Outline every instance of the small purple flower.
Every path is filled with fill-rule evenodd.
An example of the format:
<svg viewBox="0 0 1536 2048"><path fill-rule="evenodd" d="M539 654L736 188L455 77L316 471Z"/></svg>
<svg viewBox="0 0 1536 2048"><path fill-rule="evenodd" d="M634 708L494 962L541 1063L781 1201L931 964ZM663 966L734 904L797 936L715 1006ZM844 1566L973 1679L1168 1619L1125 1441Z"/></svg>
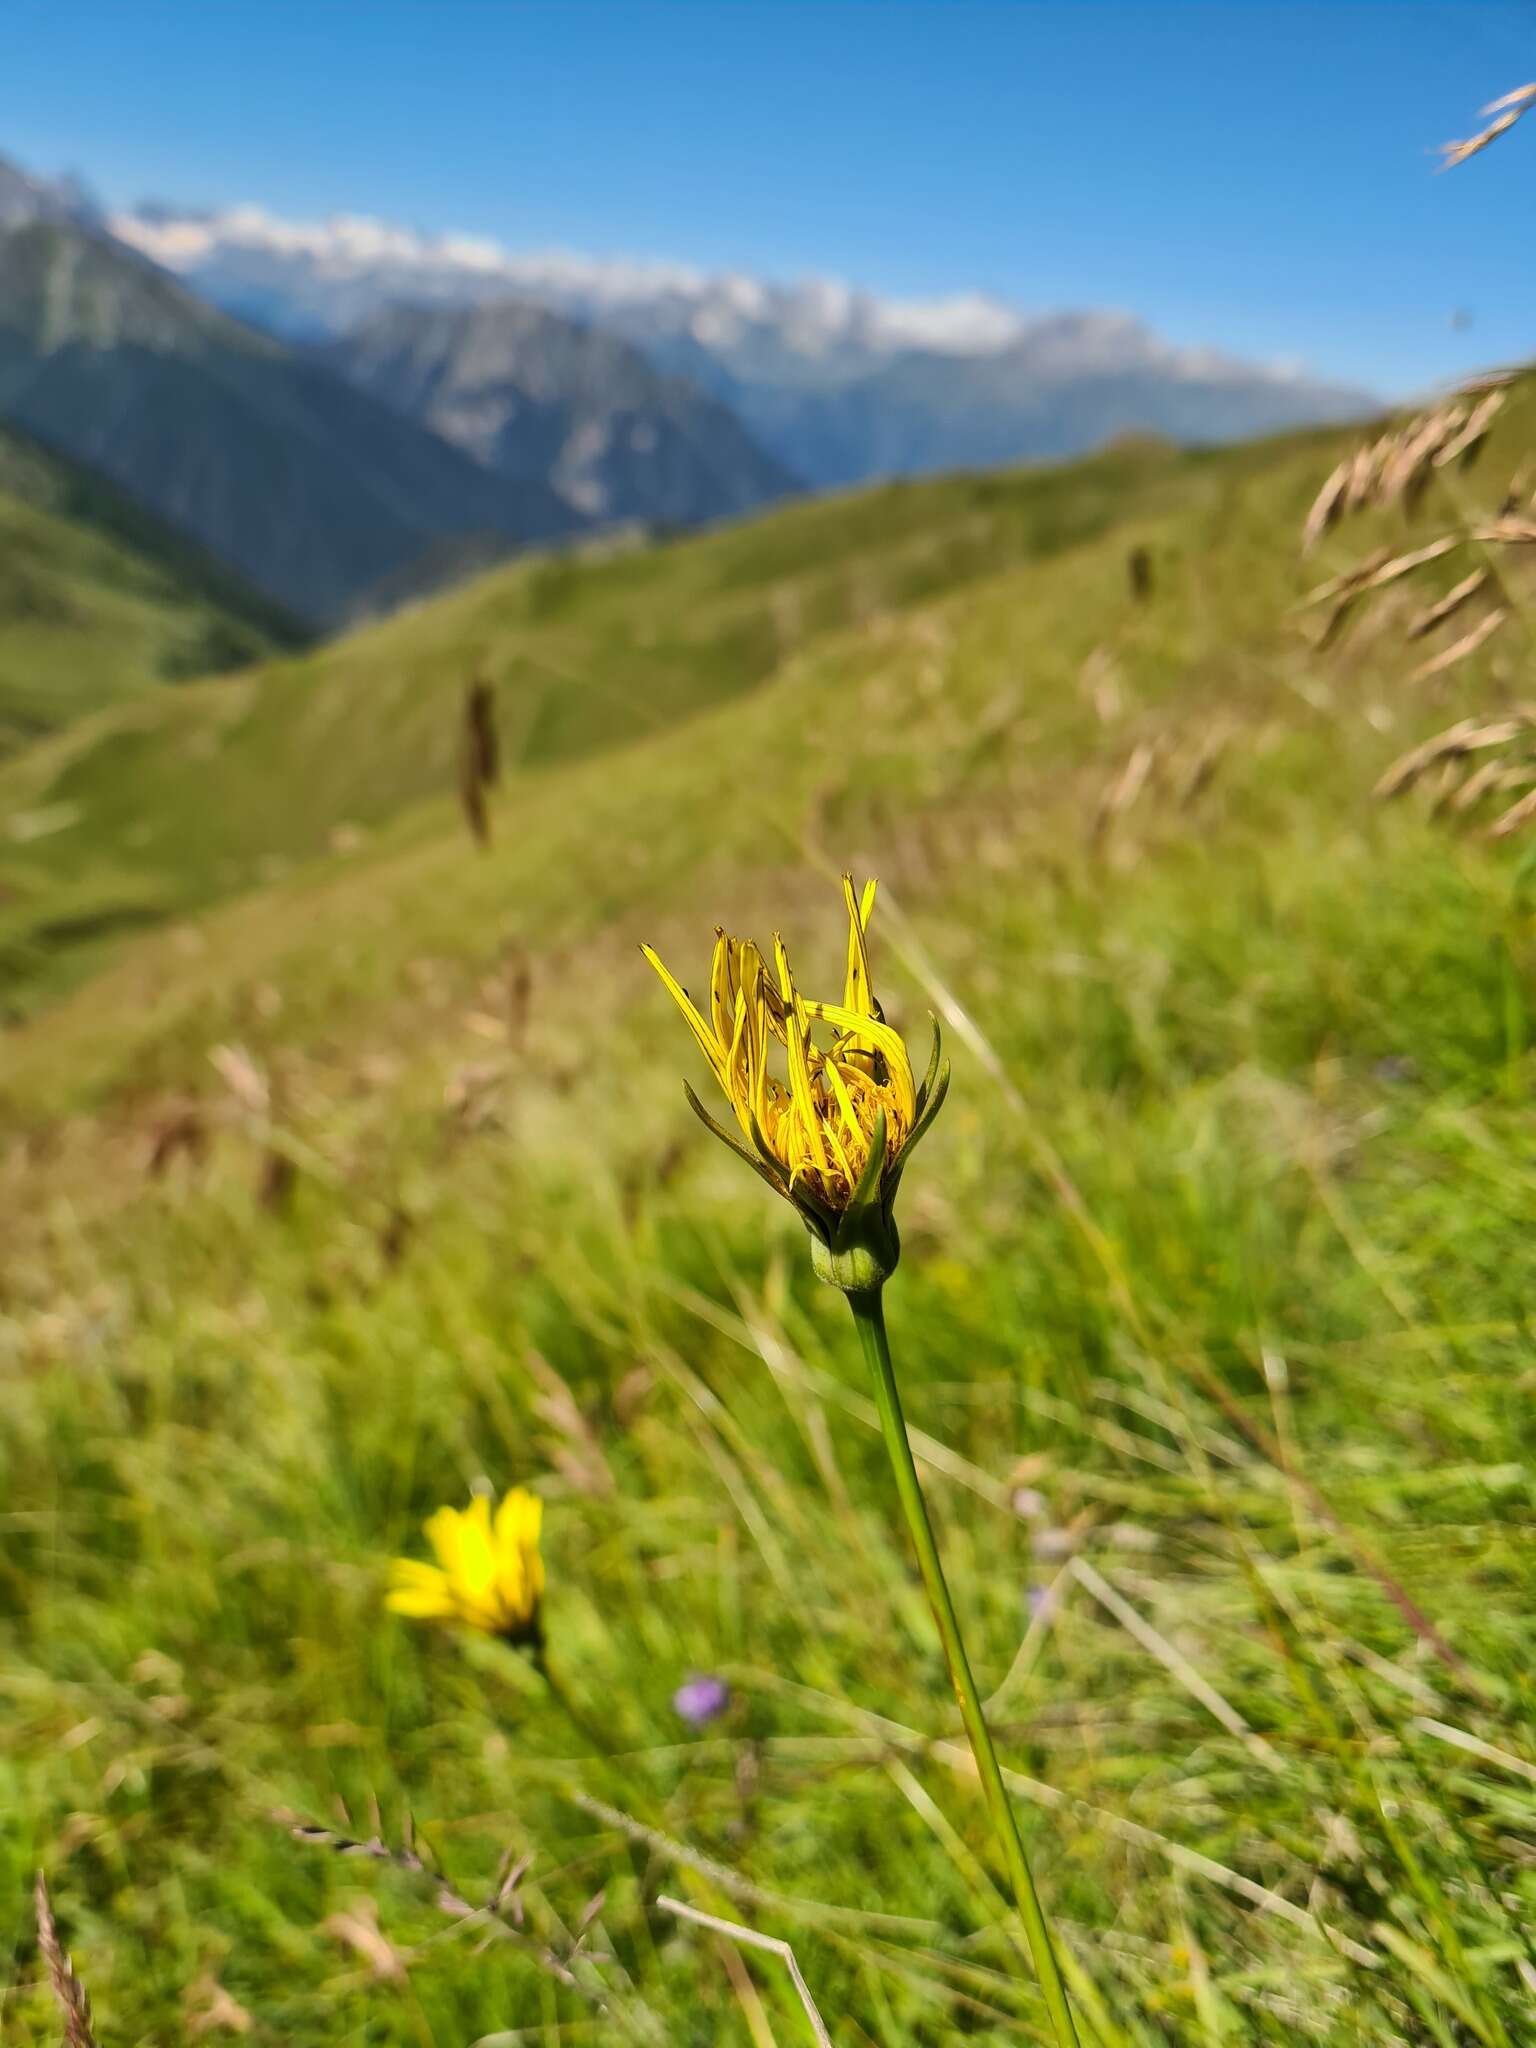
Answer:
<svg viewBox="0 0 1536 2048"><path fill-rule="evenodd" d="M672 1704L676 1713L693 1727L702 1727L723 1714L731 1702L730 1687L719 1677L693 1675L674 1694Z"/></svg>

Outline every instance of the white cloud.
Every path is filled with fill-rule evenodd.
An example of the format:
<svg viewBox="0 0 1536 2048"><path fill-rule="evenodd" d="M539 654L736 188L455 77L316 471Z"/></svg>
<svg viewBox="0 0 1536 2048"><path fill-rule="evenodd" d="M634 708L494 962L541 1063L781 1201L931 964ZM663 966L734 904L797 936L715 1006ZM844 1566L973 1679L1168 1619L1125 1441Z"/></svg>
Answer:
<svg viewBox="0 0 1536 2048"><path fill-rule="evenodd" d="M833 276L778 283L741 273L713 273L660 259L602 259L563 249L513 251L493 239L456 233L433 237L365 215L338 215L321 222L294 222L249 203L222 212L176 214L162 207L118 214L107 223L114 233L157 263L238 304L242 287L286 296L314 326L344 325L391 298L419 297L442 303L472 303L502 291L614 330L644 346L659 339L686 339L722 355L756 337L803 357L863 361L909 349L974 358L1021 346L1042 376L1144 368L1174 379L1266 378L1279 385L1303 381L1302 365L1241 363L1215 349L1173 346L1128 313L1112 310L1062 312L1031 317L989 296L972 292L932 298L880 298Z"/></svg>
<svg viewBox="0 0 1536 2048"><path fill-rule="evenodd" d="M778 286L744 274L710 274L689 266L653 259L598 259L563 250L515 252L488 238L454 234L432 237L366 216L339 215L315 224L289 221L248 203L218 213L177 216L163 210L117 213L108 223L115 235L167 269L189 275L215 263L254 257L299 264L317 278L344 280L383 270L403 290L416 278L443 292L458 279L468 288L497 282L543 296L584 299L596 307L637 307L668 298L691 308L687 324L701 341L721 341L754 322L771 321L809 351L852 340L877 349L917 347L959 354L988 352L1016 339L1025 326L1022 316L996 301L973 293L937 299L882 300L836 278L815 278Z"/></svg>

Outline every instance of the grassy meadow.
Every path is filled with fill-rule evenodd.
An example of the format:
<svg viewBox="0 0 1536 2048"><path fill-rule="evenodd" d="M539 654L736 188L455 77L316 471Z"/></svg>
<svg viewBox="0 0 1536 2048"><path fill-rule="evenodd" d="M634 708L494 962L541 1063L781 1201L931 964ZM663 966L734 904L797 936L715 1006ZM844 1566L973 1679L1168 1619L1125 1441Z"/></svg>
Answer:
<svg viewBox="0 0 1536 2048"><path fill-rule="evenodd" d="M297 629L274 608L242 591L209 560L87 473L8 426L0 428L0 761L100 706L142 696L148 683L186 681L215 669L233 669L298 639Z"/></svg>
<svg viewBox="0 0 1536 2048"><path fill-rule="evenodd" d="M535 557L330 644L243 676L114 703L0 768L0 808L59 823L0 853L0 956L12 1016L78 976L94 942L261 885L381 834L433 832L440 822L414 807L454 784L461 696L471 676L497 691L502 757L525 775L661 731L750 690L843 627L897 615L990 576L1014 561L1044 559L1110 526L1130 503L1168 501L1192 461L1156 443L1130 444L1066 472L1034 471L888 488L856 497L808 503L701 537L645 549L610 542L575 557Z"/></svg>
<svg viewBox="0 0 1536 2048"><path fill-rule="evenodd" d="M888 1012L920 1046L943 1018L956 1081L901 1191L904 1257L886 1302L920 1467L1087 2045L1522 2048L1536 2003L1532 1026L1536 949L1520 846L1370 792L1389 761L1434 730L1521 698L1528 610L1466 662L1410 685L1395 591L1319 651L1297 598L1404 523L1375 513L1297 561L1306 507L1348 439L1317 435L1206 455L1131 446L1067 469L881 491L602 561L513 567L291 663L105 710L0 769L0 809L76 805L76 825L6 851L0 1196L0 2034L26 2048L60 2038L32 1939L31 1875L42 1864L102 2041L787 2047L814 2038L783 1963L674 1915L663 1896L789 1942L838 2048L1047 2042L927 1611L909 1561L848 1313L811 1275L803 1231L688 1115L679 1081L708 1079L637 942L701 987L713 928L786 934L807 987L840 984L838 872L878 873L874 971ZM421 1519L484 1481L544 1495L552 1697L513 1651L384 1615L387 1560L422 1553ZM458 700L471 673L495 682L508 758L488 851L472 846L451 797ZM1462 493L1498 499L1536 411L1519 393ZM695 1729L671 1705L692 1673L727 1679L730 1708ZM292 1838L295 1823L391 1845L395 1859ZM1434 482L1407 531L1427 539L1451 513ZM106 912L132 900L149 928L108 943Z"/></svg>

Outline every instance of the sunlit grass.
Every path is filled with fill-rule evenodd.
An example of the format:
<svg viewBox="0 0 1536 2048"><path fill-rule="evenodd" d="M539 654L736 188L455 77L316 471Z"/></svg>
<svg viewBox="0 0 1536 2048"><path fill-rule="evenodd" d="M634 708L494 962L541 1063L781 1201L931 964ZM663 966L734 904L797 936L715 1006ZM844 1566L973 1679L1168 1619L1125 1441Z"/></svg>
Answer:
<svg viewBox="0 0 1536 2048"><path fill-rule="evenodd" d="M903 1195L903 1268L889 1308L923 1481L1085 2035L1110 2043L1520 2044L1533 1991L1532 1563L1530 936L1511 912L1507 866L1365 796L1381 762L1447 709L1394 700L1384 656L1315 661L1283 620L1298 577L1283 549L1316 475L1301 461L1147 532L1159 567L1156 602L1132 608L1121 534L811 650L749 698L623 750L513 785L492 854L473 856L444 806L408 817L366 853L151 941L7 1047L16 1119L49 1135L6 1156L0 1500L0 1841L8 1938L29 1984L29 1874L42 1861L104 2041L171 2038L222 1989L274 2040L747 2043L808 2038L795 1991L772 1958L739 1958L654 1905L662 1892L788 1940L839 2043L1046 2040L930 1623L889 1511L883 1448L841 1301L810 1278L802 1237L670 1093L677 1023L632 942L768 927L786 888L854 863L882 874L886 1007L917 1038L936 1007L957 1067L951 1101ZM389 1558L480 1479L546 1495L547 1633L588 1740L504 1645L428 1635L381 1611ZM294 1840L275 1813L434 1854L474 1905L525 1854L523 1942L453 1918L413 1874ZM1100 795L1148 738L1169 766L1092 842ZM151 1136L190 1093L205 1140L143 1177ZM1177 774L1218 713L1231 735L1210 785L1186 801ZM729 1681L729 1711L694 1729L671 1701L698 1672ZM57 2022L31 1988L6 2000L6 2038L42 2048ZM239 1044L267 1089L231 1087L205 1054ZM833 916L800 949L840 973ZM504 949L533 977L523 1012Z"/></svg>

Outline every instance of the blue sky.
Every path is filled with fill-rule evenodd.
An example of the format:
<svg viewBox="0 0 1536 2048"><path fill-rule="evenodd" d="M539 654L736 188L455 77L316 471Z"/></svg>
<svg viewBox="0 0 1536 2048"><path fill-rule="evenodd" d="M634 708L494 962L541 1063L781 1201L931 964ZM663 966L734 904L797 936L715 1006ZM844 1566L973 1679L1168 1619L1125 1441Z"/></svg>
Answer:
<svg viewBox="0 0 1536 2048"><path fill-rule="evenodd" d="M1393 392L1536 350L1536 272L1528 261L1536 119L1457 172L1434 176L1434 144L1473 131L1482 103L1536 76L1536 0L927 0L545 0L0 0L0 149L39 170L79 169L113 204L154 196L217 206L251 199L292 218L367 212L426 229L490 234L509 245L657 256L784 277L833 273L878 291L914 296L980 288L1025 308L1114 305L1143 316L1175 340L1288 359Z"/></svg>

